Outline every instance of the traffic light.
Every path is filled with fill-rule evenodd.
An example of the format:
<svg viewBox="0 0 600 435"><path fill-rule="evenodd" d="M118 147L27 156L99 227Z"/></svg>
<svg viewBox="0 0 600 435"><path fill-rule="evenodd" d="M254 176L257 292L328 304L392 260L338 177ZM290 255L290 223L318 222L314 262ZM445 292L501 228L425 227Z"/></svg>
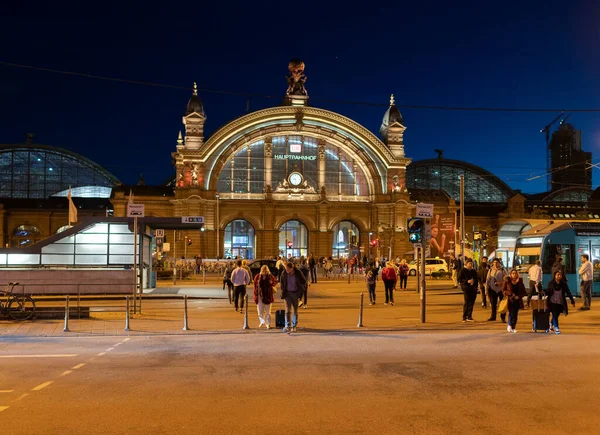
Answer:
<svg viewBox="0 0 600 435"><path fill-rule="evenodd" d="M372 247L376 247L378 243L378 240L376 239L372 239L374 240L370 240L372 241L370 242Z"/></svg>
<svg viewBox="0 0 600 435"><path fill-rule="evenodd" d="M410 218L407 222L407 229L409 237L409 241L412 243L421 243L423 240L423 235L425 227L425 221L420 218Z"/></svg>
<svg viewBox="0 0 600 435"><path fill-rule="evenodd" d="M287 241L287 245L288 249L291 249L293 246L293 242L291 241Z"/></svg>
<svg viewBox="0 0 600 435"><path fill-rule="evenodd" d="M186 241L186 242L188 246L192 245L192 240L191 238L187 238Z"/></svg>

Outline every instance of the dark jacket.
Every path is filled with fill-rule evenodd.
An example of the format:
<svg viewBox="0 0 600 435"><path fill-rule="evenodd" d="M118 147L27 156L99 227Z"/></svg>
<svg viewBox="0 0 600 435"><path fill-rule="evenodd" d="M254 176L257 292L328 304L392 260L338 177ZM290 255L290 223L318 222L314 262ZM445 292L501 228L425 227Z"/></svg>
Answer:
<svg viewBox="0 0 600 435"><path fill-rule="evenodd" d="M462 268L459 273L458 280L460 282L462 290L477 289L478 285L478 272L474 269ZM473 284L469 284L468 281L473 279Z"/></svg>
<svg viewBox="0 0 600 435"><path fill-rule="evenodd" d="M527 296L527 291L525 288L522 277L518 279L520 280L514 285L508 275L504 279L502 291L503 291L504 296L508 298L508 302L509 306L517 302L522 310L524 307L523 298Z"/></svg>
<svg viewBox="0 0 600 435"><path fill-rule="evenodd" d="M549 283L546 292L548 298L547 300L550 305L551 296L557 291L562 293L562 299L563 311L567 316L568 312L568 305L566 299L567 296L570 300L573 305L575 302L570 290L566 281L561 280L558 284L554 278Z"/></svg>
<svg viewBox="0 0 600 435"><path fill-rule="evenodd" d="M551 271L551 276L554 277L556 272L560 271L562 275L564 281L567 281L567 277L566 277L564 264L561 262L556 261L552 266Z"/></svg>
<svg viewBox="0 0 600 435"><path fill-rule="evenodd" d="M294 277L296 281L297 294L302 295L307 283L307 281L303 273L295 267ZM286 297L288 292L287 287L287 275L289 274L285 270L280 277L281 286L282 292L282 296L281 294L282 299Z"/></svg>
<svg viewBox="0 0 600 435"><path fill-rule="evenodd" d="M481 263L477 271L479 283L485 283L487 279L487 277L489 270L489 264L487 263Z"/></svg>

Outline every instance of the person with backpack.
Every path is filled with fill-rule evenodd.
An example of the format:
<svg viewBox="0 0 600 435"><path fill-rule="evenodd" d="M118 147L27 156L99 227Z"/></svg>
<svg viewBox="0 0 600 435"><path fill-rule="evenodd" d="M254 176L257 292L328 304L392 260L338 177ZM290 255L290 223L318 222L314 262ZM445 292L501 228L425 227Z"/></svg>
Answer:
<svg viewBox="0 0 600 435"><path fill-rule="evenodd" d="M373 271L373 269L369 268L366 272L365 277L365 281L366 283L370 301L368 305L375 305L376 301L376 277Z"/></svg>
<svg viewBox="0 0 600 435"><path fill-rule="evenodd" d="M386 267L382 271L382 280L384 284L385 290L385 300L384 305L388 305L388 301L393 307L394 303L393 292L397 282L397 277L394 265L392 261L388 261Z"/></svg>
<svg viewBox="0 0 600 435"><path fill-rule="evenodd" d="M223 279L224 285L227 285L228 289L228 293L229 303L232 304L233 302L233 296L234 296L233 292L234 288L233 284L231 280L231 275L234 269L233 262L229 262L226 267L224 272Z"/></svg>
<svg viewBox="0 0 600 435"><path fill-rule="evenodd" d="M279 255L278 260L276 263L276 267L278 271L278 275L277 277L279 281L280 279L280 278L285 269L285 263L284 259L280 256Z"/></svg>
<svg viewBox="0 0 600 435"><path fill-rule="evenodd" d="M404 258L400 261L399 267L398 265L399 277L400 277L399 282L399 289L406 289L409 270L409 266Z"/></svg>
<svg viewBox="0 0 600 435"><path fill-rule="evenodd" d="M486 284L488 291L488 295L491 306L491 315L488 321L497 321L497 313L498 301L502 301L504 296L502 290L504 279L507 275L498 258L494 258L492 265L486 277ZM501 316L501 320L504 324L506 321L506 315L504 312Z"/></svg>
<svg viewBox="0 0 600 435"><path fill-rule="evenodd" d="M481 293L482 299L482 304L481 304L484 309L487 309L487 290L486 285L487 275L489 271L489 264L486 256L483 256L480 264L477 270L479 286L479 289Z"/></svg>
<svg viewBox="0 0 600 435"><path fill-rule="evenodd" d="M308 279L309 277L309 268L307 265L307 260L303 257L301 257L300 262L299 271L304 275L306 282L302 290L300 297L299 306L303 306L305 310L307 307L307 292L309 285Z"/></svg>

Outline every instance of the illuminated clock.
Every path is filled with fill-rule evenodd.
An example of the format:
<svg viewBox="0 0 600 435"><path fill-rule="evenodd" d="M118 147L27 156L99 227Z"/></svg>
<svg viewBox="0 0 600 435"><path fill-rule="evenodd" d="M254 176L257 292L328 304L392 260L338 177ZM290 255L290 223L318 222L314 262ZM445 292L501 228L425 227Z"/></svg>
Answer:
<svg viewBox="0 0 600 435"><path fill-rule="evenodd" d="M288 180L289 180L290 185L294 186L298 186L302 183L303 179L302 175L300 173L296 172L292 172L289 176Z"/></svg>

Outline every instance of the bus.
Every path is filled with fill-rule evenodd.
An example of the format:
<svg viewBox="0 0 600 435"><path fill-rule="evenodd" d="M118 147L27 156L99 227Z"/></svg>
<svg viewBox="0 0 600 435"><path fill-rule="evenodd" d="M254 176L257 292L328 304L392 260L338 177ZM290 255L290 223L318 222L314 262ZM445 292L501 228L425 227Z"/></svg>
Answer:
<svg viewBox="0 0 600 435"><path fill-rule="evenodd" d="M547 288L548 282L552 279L551 274L552 266L558 256L562 257L569 288L574 296L580 294L578 270L581 264L581 254L588 254L593 266L593 282L592 291L593 295L600 295L600 223L592 222L561 222L535 226L520 235L516 240L515 253L512 266L520 272L527 288L529 284L527 272L536 261L540 260L543 273L543 287Z"/></svg>

